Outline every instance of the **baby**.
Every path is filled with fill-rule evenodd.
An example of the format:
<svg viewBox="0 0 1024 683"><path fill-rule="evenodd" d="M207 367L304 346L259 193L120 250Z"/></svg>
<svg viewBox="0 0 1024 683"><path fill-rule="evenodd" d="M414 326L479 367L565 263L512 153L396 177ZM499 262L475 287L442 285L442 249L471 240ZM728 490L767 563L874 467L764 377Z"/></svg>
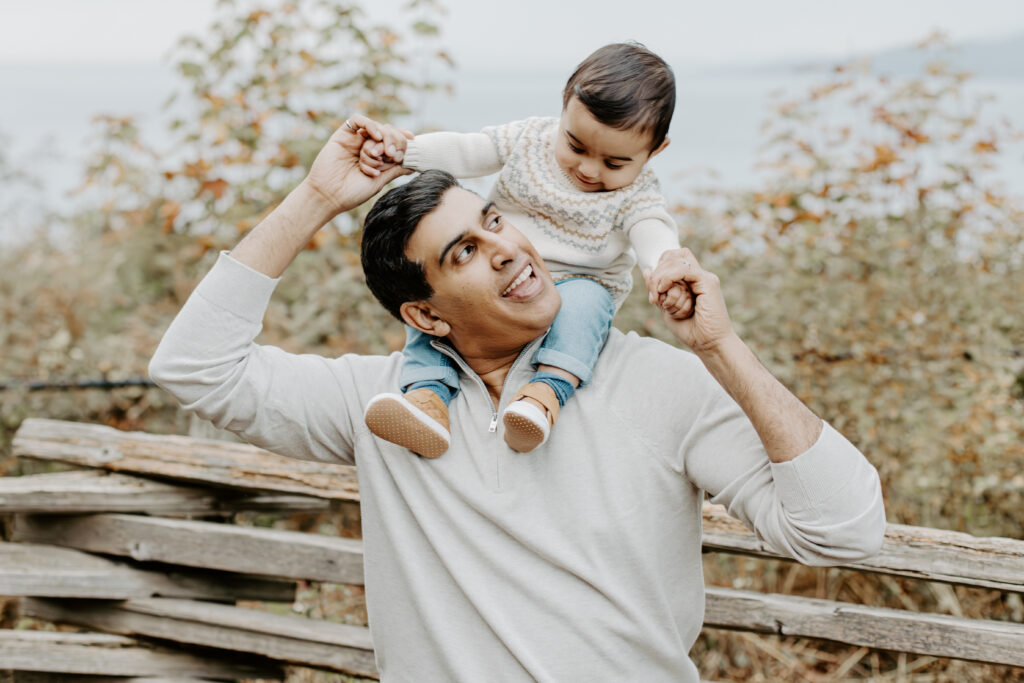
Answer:
<svg viewBox="0 0 1024 683"><path fill-rule="evenodd" d="M669 66L658 56L635 42L603 46L579 64L564 88L561 118L531 118L466 134L443 132L414 136L393 133L382 142L366 140L359 159L364 173L372 176L399 160L410 170L441 169L463 179L501 172L489 197L503 217L531 240L556 281L563 305L532 362L536 370L529 383L521 387L502 414L505 441L514 451L527 452L546 442L562 406L589 380L617 310L632 288L632 270L638 259L643 269L654 268L663 252L679 248L678 229L669 214L655 174L645 164L669 145L667 134L675 104L675 79ZM366 407L365 422L374 434L430 459L442 455L450 444L448 404L460 389L458 375L448 358L430 345L432 337L408 325L400 393L374 396ZM686 285L677 284L660 297L659 304L680 320L692 314L692 297Z"/></svg>

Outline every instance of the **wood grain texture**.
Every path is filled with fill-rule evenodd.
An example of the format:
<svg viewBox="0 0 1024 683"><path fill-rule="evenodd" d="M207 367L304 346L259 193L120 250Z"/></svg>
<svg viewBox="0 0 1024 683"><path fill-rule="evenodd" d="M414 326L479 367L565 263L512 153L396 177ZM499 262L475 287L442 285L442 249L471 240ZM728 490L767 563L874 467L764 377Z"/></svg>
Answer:
<svg viewBox="0 0 1024 683"><path fill-rule="evenodd" d="M207 683L212 679L181 676L137 677L103 676L93 675L58 673L30 672L17 671L12 673L10 683ZM285 680L283 676L268 676L260 678L270 680Z"/></svg>
<svg viewBox="0 0 1024 683"><path fill-rule="evenodd" d="M67 633L15 630L0 630L0 666L8 670L70 674L87 674L111 676L138 676L142 677L228 679L264 677L280 680L283 672L279 666L267 662L263 658L240 657L232 653L221 653L215 657L205 658L189 653L144 645L130 638L109 634Z"/></svg>
<svg viewBox="0 0 1024 683"><path fill-rule="evenodd" d="M378 677L368 628L296 617L286 617L243 608L192 601L156 598L118 602L22 598L19 602L20 612L24 615L59 623L69 623L124 635L138 635L203 646L256 654L284 662L363 676Z"/></svg>
<svg viewBox="0 0 1024 683"><path fill-rule="evenodd" d="M124 556L140 561L155 561L187 566L283 578L358 584L363 583L362 544L360 540L309 533L186 520L115 514L95 514L69 517L25 515L15 517L10 536L15 541L69 547L87 551Z"/></svg>
<svg viewBox="0 0 1024 683"><path fill-rule="evenodd" d="M297 460L277 455L251 445L179 436L120 431L107 426L33 418L23 421L11 446L15 456L58 461L113 471L143 474L202 484L304 495L337 500L358 500L358 488L354 466Z"/></svg>
<svg viewBox="0 0 1024 683"><path fill-rule="evenodd" d="M1024 666L1024 624L962 618L776 594L768 594L708 586L706 596L705 626L830 640L854 645L928 655L1020 666Z"/></svg>
<svg viewBox="0 0 1024 683"><path fill-rule="evenodd" d="M306 496L240 491L236 489L187 486L163 482L143 477L96 470L86 470L0 478L0 513L39 513L138 512L149 514L225 514L241 511L295 511L312 512L328 510L330 504L321 498Z"/></svg>
<svg viewBox="0 0 1024 683"><path fill-rule="evenodd" d="M38 544L0 543L0 596L66 597L120 599L160 596L233 602L239 600L294 601L296 587L294 582L259 578L214 572L167 567L144 569L131 562L113 560L77 550Z"/></svg>
<svg viewBox="0 0 1024 683"><path fill-rule="evenodd" d="M1012 539L975 537L964 533L903 525L890 524L887 528L882 550L874 556L861 561L838 565L843 568L994 589L1024 592L1024 541ZM705 551L729 552L761 557L788 559L773 551L737 520L729 516L722 506L705 503L703 510L703 546Z"/></svg>

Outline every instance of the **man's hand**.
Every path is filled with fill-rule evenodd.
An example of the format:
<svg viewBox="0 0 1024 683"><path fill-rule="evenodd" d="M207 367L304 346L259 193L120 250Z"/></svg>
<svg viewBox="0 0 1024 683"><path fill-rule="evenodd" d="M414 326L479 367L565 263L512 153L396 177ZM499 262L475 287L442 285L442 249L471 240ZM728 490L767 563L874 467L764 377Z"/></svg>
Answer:
<svg viewBox="0 0 1024 683"><path fill-rule="evenodd" d="M403 168L397 163L388 163L374 175L361 171L360 154L365 143L381 143L394 137L394 128L386 134L386 127L364 116L356 114L336 130L317 156L303 184L323 199L333 216L358 206L378 192L382 187L395 178L413 172Z"/></svg>
<svg viewBox="0 0 1024 683"><path fill-rule="evenodd" d="M382 142L386 139L384 127L362 115L354 115L335 131L317 156L306 178L232 250L231 255L240 262L270 277L279 277L318 230L339 214L360 205L378 192L394 178L411 172L394 163L372 175L365 174L360 167L360 153L365 141Z"/></svg>
<svg viewBox="0 0 1024 683"><path fill-rule="evenodd" d="M646 269L644 273L651 303L659 306L669 330L683 343L698 353L714 348L734 334L717 276L702 269L690 249L682 248L664 252L654 270Z"/></svg>

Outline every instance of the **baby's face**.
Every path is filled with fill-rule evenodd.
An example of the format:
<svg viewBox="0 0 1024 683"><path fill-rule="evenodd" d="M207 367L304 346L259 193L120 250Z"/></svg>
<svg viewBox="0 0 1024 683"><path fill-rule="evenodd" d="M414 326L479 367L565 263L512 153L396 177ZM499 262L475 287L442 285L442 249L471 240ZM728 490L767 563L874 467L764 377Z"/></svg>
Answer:
<svg viewBox="0 0 1024 683"><path fill-rule="evenodd" d="M599 122L576 97L572 97L563 111L555 145L555 160L576 187L585 192L610 191L624 187L633 182L643 169L645 163L668 145L667 139L654 152L650 150L651 134L633 129L623 130L616 129Z"/></svg>

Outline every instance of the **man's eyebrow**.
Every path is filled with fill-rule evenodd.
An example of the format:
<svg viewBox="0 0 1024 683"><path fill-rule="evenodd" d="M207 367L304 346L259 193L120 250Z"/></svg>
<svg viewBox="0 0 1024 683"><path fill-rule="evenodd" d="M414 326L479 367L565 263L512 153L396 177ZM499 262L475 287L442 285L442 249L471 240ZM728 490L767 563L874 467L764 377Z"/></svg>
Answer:
<svg viewBox="0 0 1024 683"><path fill-rule="evenodd" d="M440 267L443 267L445 258L450 249L466 237L469 231L463 231L446 244L441 251L439 256L438 263Z"/></svg>
<svg viewBox="0 0 1024 683"><path fill-rule="evenodd" d="M582 142L568 130L564 131L578 147L585 148ZM622 161L629 162L633 161L632 157L618 156L609 156L608 158Z"/></svg>
<svg viewBox="0 0 1024 683"><path fill-rule="evenodd" d="M441 251L438 261L439 265L443 267L443 265L446 255L451 248L466 237L469 231L463 231L445 245ZM494 201L488 201L481 211L480 216L481 222L482 224L495 205Z"/></svg>

